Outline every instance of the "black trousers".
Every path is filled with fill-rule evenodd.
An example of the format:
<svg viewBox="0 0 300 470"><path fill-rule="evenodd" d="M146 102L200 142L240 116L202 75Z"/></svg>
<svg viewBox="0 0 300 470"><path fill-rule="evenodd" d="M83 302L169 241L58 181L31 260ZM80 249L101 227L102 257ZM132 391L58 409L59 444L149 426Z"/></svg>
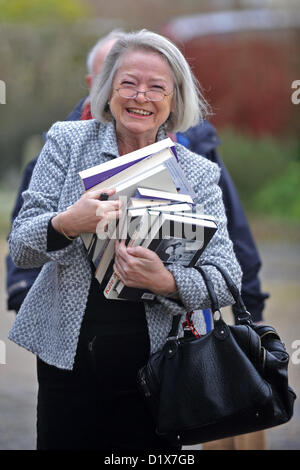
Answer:
<svg viewBox="0 0 300 470"><path fill-rule="evenodd" d="M156 435L154 424L136 387L136 377L138 369L146 363L149 353L149 340L146 326L141 332L119 331L113 334L105 332L104 328L91 322L84 322L81 329L74 369L70 371L59 369L37 359L37 371L39 384L37 414L37 449L84 450L109 450L114 451L131 450L180 450L171 447Z"/></svg>

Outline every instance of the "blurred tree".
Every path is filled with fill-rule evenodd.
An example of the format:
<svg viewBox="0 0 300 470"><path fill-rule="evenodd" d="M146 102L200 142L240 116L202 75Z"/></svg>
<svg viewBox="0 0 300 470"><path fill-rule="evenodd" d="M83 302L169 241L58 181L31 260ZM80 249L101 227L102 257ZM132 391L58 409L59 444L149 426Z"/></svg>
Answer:
<svg viewBox="0 0 300 470"><path fill-rule="evenodd" d="M47 131L53 122L64 119L74 106L88 91L84 81L86 53L98 38L106 32L99 28L96 38L82 24L91 17L91 7L81 0L0 0L0 35L1 79L6 83L6 105L0 106L0 172L2 181L6 182L5 174L13 167L21 171L27 140L31 136Z"/></svg>
<svg viewBox="0 0 300 470"><path fill-rule="evenodd" d="M0 0L0 9L1 13L0 22L7 22L36 23L40 23L52 21L65 21L63 22L73 21L82 17L87 14L88 10L87 4L81 0L4 0Z"/></svg>

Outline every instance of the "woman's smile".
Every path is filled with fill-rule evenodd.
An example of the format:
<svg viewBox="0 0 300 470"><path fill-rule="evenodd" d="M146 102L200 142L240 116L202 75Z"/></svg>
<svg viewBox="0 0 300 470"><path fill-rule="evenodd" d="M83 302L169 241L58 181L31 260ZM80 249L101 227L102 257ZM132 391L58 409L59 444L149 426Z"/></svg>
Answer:
<svg viewBox="0 0 300 470"><path fill-rule="evenodd" d="M143 118L151 116L154 113L145 109L135 108L126 108L126 110L132 117L139 118Z"/></svg>

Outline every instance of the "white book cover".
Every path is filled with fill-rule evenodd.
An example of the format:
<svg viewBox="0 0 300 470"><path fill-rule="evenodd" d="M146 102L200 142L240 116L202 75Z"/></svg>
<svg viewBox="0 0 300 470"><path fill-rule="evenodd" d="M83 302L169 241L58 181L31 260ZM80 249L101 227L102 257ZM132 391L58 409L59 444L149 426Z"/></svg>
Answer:
<svg viewBox="0 0 300 470"><path fill-rule="evenodd" d="M121 171L125 171L132 166L135 166L150 158L155 156L166 150L175 157L174 151L170 149L174 148L174 143L169 137L163 140L129 153L120 157L111 160L79 172L79 175L83 184L83 187L87 190L99 183L112 177Z"/></svg>
<svg viewBox="0 0 300 470"><path fill-rule="evenodd" d="M114 187L122 185L127 185L132 179L137 178L151 170L157 168L167 160L171 158L175 158L174 155L170 149L165 149L163 151L153 155L120 172L105 180L89 188L88 191L98 190L104 188L108 189ZM169 174L168 180L172 181L171 192L176 192L176 187L173 182L171 175ZM157 187L156 187L153 189L162 189Z"/></svg>

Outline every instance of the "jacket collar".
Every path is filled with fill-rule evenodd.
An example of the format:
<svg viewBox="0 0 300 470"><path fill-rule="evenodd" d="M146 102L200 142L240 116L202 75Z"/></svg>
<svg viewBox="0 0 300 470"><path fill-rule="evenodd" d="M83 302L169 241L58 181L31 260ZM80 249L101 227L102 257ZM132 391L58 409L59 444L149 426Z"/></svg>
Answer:
<svg viewBox="0 0 300 470"><path fill-rule="evenodd" d="M119 153L118 148L114 123L112 122L111 122L104 125L100 126L101 131L103 128L103 133L101 137L102 141L102 153L104 153L110 156L115 157L119 157Z"/></svg>

